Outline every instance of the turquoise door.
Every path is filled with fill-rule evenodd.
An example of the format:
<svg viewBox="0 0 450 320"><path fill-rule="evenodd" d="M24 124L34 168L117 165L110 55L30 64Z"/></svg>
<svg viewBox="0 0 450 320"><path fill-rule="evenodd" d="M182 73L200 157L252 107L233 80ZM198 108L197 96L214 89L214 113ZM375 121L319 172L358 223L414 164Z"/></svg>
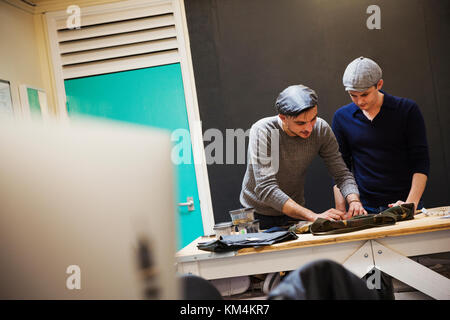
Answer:
<svg viewBox="0 0 450 320"><path fill-rule="evenodd" d="M172 132L177 129L189 129L180 63L168 65L68 80L64 81L67 99L67 107L69 116L78 115L88 115L133 123L166 129ZM197 237L203 235L203 230L194 163L191 150L191 159L190 164L183 163L176 165L177 184L177 193L178 203L188 203L187 198L193 198L194 204L194 210L190 212L188 206L177 206L179 211L178 222L178 248L184 247Z"/></svg>

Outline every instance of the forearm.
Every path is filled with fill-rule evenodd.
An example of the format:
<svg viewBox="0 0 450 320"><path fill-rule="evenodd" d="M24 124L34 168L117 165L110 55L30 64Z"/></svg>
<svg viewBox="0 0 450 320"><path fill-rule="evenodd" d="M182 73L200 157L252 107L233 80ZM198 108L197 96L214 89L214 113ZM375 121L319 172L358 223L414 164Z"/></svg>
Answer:
<svg viewBox="0 0 450 320"><path fill-rule="evenodd" d="M419 202L425 189L426 184L427 180L427 176L425 174L419 173L415 173L414 172L412 180L411 187L407 200L406 198L406 203L413 203L415 204L415 208L417 208Z"/></svg>
<svg viewBox="0 0 450 320"><path fill-rule="evenodd" d="M323 158L329 172L338 187L340 192L344 196L344 200L349 194L359 194L358 187L354 179L353 175L347 167L345 163L338 150L338 146L336 141L333 138L330 143L322 150L320 155Z"/></svg>
<svg viewBox="0 0 450 320"><path fill-rule="evenodd" d="M342 211L346 211L346 203L345 199L339 189L335 184L333 187L333 191L335 203L335 208Z"/></svg>
<svg viewBox="0 0 450 320"><path fill-rule="evenodd" d="M359 194L353 193L350 194L346 196L348 197L345 198L347 203L350 204L352 202L356 201L360 202Z"/></svg>
<svg viewBox="0 0 450 320"><path fill-rule="evenodd" d="M316 214L312 211L306 208L301 206L291 199L288 199L284 204L282 208L282 212L287 215L293 218L298 219L310 221L314 221L316 218Z"/></svg>
<svg viewBox="0 0 450 320"><path fill-rule="evenodd" d="M340 190L337 186L338 185L334 185L333 190L335 202L336 209L343 211L345 211L346 206L347 202L349 204L356 201L360 202L360 199L358 194L354 193L348 194L346 198L345 199Z"/></svg>

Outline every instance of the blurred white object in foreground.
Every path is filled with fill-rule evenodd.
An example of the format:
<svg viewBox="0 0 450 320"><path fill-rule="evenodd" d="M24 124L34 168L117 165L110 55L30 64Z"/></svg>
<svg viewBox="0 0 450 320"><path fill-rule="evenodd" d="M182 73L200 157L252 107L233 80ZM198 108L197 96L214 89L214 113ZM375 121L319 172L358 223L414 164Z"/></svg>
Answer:
<svg viewBox="0 0 450 320"><path fill-rule="evenodd" d="M114 123L88 121L66 124L20 122L8 119L0 119L0 299L133 299L150 298L173 299L178 297L174 266L175 240L175 206L173 190L173 168L170 158L171 143L169 134L159 130Z"/></svg>

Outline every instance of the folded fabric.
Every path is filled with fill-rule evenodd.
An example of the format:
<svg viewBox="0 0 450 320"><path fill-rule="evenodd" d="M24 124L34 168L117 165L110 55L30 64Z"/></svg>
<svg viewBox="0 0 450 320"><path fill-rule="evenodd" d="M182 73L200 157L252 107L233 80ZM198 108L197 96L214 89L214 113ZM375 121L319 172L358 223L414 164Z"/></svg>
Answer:
<svg viewBox="0 0 450 320"><path fill-rule="evenodd" d="M414 203L407 203L409 204L404 204L390 208L378 214L371 214L353 217L347 220L342 220L332 221L321 218L316 219L313 224L298 226L294 226L289 230L298 233L305 233L309 232L315 235L324 235L346 233L370 228L396 224L397 221L401 221L414 219Z"/></svg>
<svg viewBox="0 0 450 320"><path fill-rule="evenodd" d="M198 243L197 248L201 250L216 252L220 252L233 251L248 247L257 247L270 245L281 242L298 239L298 237L295 233L288 231L278 231L280 232L264 233L253 233L233 235L222 236L217 240L206 242Z"/></svg>

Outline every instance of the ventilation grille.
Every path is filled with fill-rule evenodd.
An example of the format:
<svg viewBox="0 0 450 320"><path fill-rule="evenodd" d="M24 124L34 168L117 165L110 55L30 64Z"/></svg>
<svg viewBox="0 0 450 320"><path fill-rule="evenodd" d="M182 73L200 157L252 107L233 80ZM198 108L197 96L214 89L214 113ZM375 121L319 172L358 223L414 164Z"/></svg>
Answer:
<svg viewBox="0 0 450 320"><path fill-rule="evenodd" d="M67 29L67 18L56 21L58 47L64 79L68 79L155 66L179 62L178 43L172 4L168 3L156 6L85 15L81 11L81 29Z"/></svg>

